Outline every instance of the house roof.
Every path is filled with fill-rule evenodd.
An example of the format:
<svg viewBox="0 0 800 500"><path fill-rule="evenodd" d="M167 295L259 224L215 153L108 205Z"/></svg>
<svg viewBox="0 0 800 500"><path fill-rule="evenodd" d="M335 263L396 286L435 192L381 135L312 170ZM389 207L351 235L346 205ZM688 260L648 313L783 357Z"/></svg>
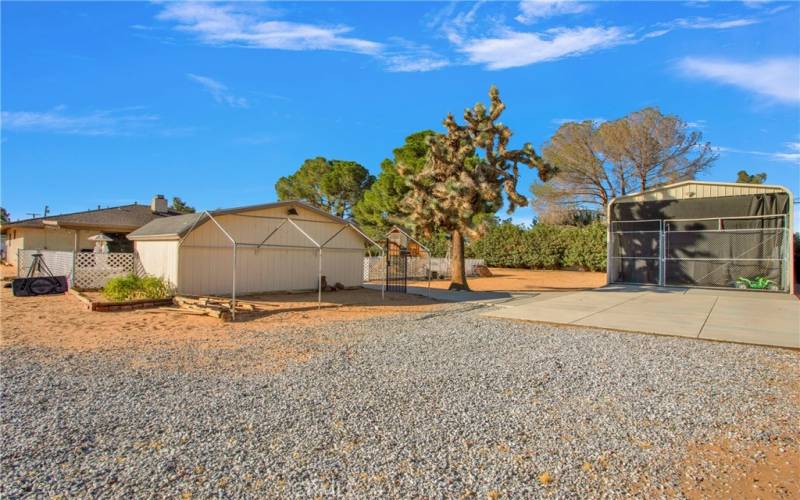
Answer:
<svg viewBox="0 0 800 500"><path fill-rule="evenodd" d="M90 210L21 220L3 224L1 229L3 233L12 228L36 228L55 227L75 229L82 228L104 230L119 232L128 232L145 225L150 221L171 218L179 213L172 210L165 212L154 213L148 205L136 204Z"/></svg>
<svg viewBox="0 0 800 500"><path fill-rule="evenodd" d="M177 239L183 236L198 221L202 218L206 218L205 213L193 213L158 219L152 221L132 232L127 235L128 239L132 240L141 239Z"/></svg>
<svg viewBox="0 0 800 500"><path fill-rule="evenodd" d="M208 217L204 213L199 213L182 215L154 220L127 235L129 240L160 240L179 239L186 235L193 226L203 223ZM331 214L319 208L299 200L286 200L277 202L210 211L211 216L215 216L288 206L298 206L323 216L339 224L352 225L349 221Z"/></svg>

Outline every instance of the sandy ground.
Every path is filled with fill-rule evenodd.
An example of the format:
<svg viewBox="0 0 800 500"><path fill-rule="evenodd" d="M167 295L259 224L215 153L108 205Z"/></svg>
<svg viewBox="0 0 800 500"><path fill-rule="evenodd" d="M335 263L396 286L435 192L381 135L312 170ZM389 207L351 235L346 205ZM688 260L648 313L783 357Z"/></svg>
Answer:
<svg viewBox="0 0 800 500"><path fill-rule="evenodd" d="M560 290L574 290L601 287L606 284L606 274L597 272L561 271L495 268L490 268L494 277L483 278L479 277L468 278L468 284L473 291L537 291ZM431 288L448 289L450 280L436 280L431 282ZM428 286L428 281L417 281L408 283L414 286Z"/></svg>
<svg viewBox="0 0 800 500"><path fill-rule="evenodd" d="M133 363L147 365L152 358L165 359L163 352L156 356L149 351L165 351L174 354L169 362L182 369L213 368L214 364L225 365L228 350L232 364L238 358L232 353L257 346L257 353L252 356L252 366L243 366L242 371L280 370L291 362L304 362L319 347L338 342L332 338L297 327L333 321L351 321L374 315L386 315L433 310L443 306L439 303L416 295L388 294L382 301L380 292L364 289L324 293L322 309L317 309L316 294L273 294L246 297L248 301L261 302L275 306L267 313L241 314L238 322L224 323L214 318L153 309L124 312L93 312L86 310L78 299L70 294L33 297L14 297L8 287L0 291L1 347L38 347L79 351L100 350L131 350Z"/></svg>
<svg viewBox="0 0 800 500"><path fill-rule="evenodd" d="M16 278L16 266L10 265L0 264L0 272L3 278Z"/></svg>

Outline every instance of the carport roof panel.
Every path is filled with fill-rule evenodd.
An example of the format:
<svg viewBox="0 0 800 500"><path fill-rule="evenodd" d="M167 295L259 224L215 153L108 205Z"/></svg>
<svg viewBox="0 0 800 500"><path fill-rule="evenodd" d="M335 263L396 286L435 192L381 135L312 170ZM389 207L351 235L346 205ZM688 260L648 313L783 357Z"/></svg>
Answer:
<svg viewBox="0 0 800 500"><path fill-rule="evenodd" d="M173 240L182 238L196 223L200 223L202 218L206 218L203 213L194 213L154 220L127 235L129 240ZM225 209L221 209L209 212L213 216L288 206L295 206L303 208L323 216L336 223L352 226L348 221L302 201L296 200L287 200L278 202Z"/></svg>
<svg viewBox="0 0 800 500"><path fill-rule="evenodd" d="M614 198L611 203L624 202L635 202L708 198L748 195L770 193L789 193L788 189L782 186L733 183L723 183L696 181L691 180L667 185L641 192Z"/></svg>

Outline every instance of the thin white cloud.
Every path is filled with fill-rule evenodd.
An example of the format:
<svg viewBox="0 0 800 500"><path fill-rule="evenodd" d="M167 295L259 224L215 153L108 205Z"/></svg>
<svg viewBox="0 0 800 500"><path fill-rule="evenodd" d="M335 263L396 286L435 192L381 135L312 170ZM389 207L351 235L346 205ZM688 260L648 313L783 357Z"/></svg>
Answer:
<svg viewBox="0 0 800 500"><path fill-rule="evenodd" d="M443 56L432 50L429 46L420 44L398 37L390 39L393 49L387 49L383 57L385 62L387 71L394 72L423 72L436 70L450 65L450 61Z"/></svg>
<svg viewBox="0 0 800 500"><path fill-rule="evenodd" d="M454 15L451 15L456 4L451 4L446 10L448 14L442 14L435 24L440 24L440 29L451 43L455 44L459 44L463 43L465 34L475 22L478 10L484 5L485 0L476 2L469 10L460 12Z"/></svg>
<svg viewBox="0 0 800 500"><path fill-rule="evenodd" d="M627 42L629 38L625 31L617 27L604 28L600 27L552 29L544 33L521 32L505 29L497 37L469 40L458 49L467 55L469 62L476 64L483 64L488 69L496 70L517 67L579 55L605 48L612 47Z"/></svg>
<svg viewBox="0 0 800 500"><path fill-rule="evenodd" d="M753 150L745 150L721 146L716 148L717 151L721 153L732 153L749 155L765 157L773 161L786 162L800 164L800 143L794 142L789 142L784 145L789 151L768 152Z"/></svg>
<svg viewBox="0 0 800 500"><path fill-rule="evenodd" d="M800 59L792 57L780 58L773 58L746 62L698 57L688 57L681 60L678 65L679 69L688 77L699 78L737 87L770 98L784 102L793 103L800 102Z"/></svg>
<svg viewBox="0 0 800 500"><path fill-rule="evenodd" d="M425 72L440 69L451 64L445 59L413 56L409 55L395 55L386 58L387 64L387 70L390 72Z"/></svg>
<svg viewBox="0 0 800 500"><path fill-rule="evenodd" d="M237 45L256 48L288 50L330 50L354 52L373 55L381 52L382 44L364 39L346 36L353 29L343 25L326 26L269 19L264 17L263 12L243 10L244 6L227 4L169 2L157 16L159 20L176 22L176 30L194 34L203 42L212 45Z"/></svg>
<svg viewBox="0 0 800 500"><path fill-rule="evenodd" d="M28 132L47 132L51 133L94 136L130 135L139 130L149 127L159 119L158 115L140 113L141 107L126 108L111 110L101 110L83 114L67 114L65 106L59 106L48 111L4 111L0 114L3 129L7 131Z"/></svg>
<svg viewBox="0 0 800 500"><path fill-rule="evenodd" d="M688 19L678 19L673 23L676 27L688 29L728 29L748 26L760 23L761 20L753 18L739 18L717 19L711 18L699 17Z"/></svg>
<svg viewBox="0 0 800 500"><path fill-rule="evenodd" d="M206 76L199 75L188 73L187 77L193 81L201 85L204 89L210 93L216 102L226 104L231 107L244 108L248 107L248 102L245 98L236 96L231 93L227 86L216 80Z"/></svg>
<svg viewBox="0 0 800 500"><path fill-rule="evenodd" d="M514 18L519 22L525 24L531 24L543 19L556 16L568 14L576 14L584 12L591 8L591 4L569 0L522 0L519 5L520 14Z"/></svg>

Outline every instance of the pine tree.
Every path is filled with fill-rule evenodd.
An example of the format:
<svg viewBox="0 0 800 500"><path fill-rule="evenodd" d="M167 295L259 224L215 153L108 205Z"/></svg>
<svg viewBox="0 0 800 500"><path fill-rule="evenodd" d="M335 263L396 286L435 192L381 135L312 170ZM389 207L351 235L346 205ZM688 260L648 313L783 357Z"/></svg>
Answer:
<svg viewBox="0 0 800 500"><path fill-rule="evenodd" d="M186 203L179 197L173 197L172 202L172 209L182 214L195 213L195 207L190 206Z"/></svg>
<svg viewBox="0 0 800 500"><path fill-rule="evenodd" d="M352 212L357 223L369 234L377 239L382 239L392 226L396 224L405 227L406 222L400 206L402 201L409 189L405 182L405 178L398 172L398 164L403 164L411 175L415 174L423 168L429 151L428 139L436 133L427 129L412 134L406 137L403 145L393 150L393 159L385 158L381 164L381 171L374 182L364 194L362 199L355 205Z"/></svg>
<svg viewBox="0 0 800 500"><path fill-rule="evenodd" d="M418 173L413 173L401 163L397 168L406 178L410 189L402 203L409 223L416 232L429 235L440 229L447 230L451 236L451 290L469 290L465 272L464 238L479 239L484 232L487 223L504 204L503 193L507 196L509 214L518 207L527 205L528 199L517 191L520 165L536 168L542 180L547 180L552 173L528 142L520 149L507 149L512 133L507 126L497 122L505 108L496 87L492 86L489 93L491 106L487 109L481 102L464 112L465 125L459 125L450 113L444 121L447 134L430 138L430 151L425 165Z"/></svg>

